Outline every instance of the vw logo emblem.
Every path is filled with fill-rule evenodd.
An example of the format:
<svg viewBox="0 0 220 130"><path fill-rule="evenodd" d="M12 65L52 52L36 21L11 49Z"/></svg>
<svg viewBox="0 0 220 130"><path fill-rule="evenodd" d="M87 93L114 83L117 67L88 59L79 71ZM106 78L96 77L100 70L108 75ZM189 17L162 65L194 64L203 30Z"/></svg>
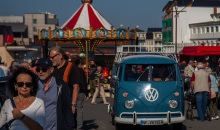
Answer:
<svg viewBox="0 0 220 130"><path fill-rule="evenodd" d="M152 102L157 100L159 96L159 94L157 90L153 88L151 88L145 92L145 97L148 101Z"/></svg>

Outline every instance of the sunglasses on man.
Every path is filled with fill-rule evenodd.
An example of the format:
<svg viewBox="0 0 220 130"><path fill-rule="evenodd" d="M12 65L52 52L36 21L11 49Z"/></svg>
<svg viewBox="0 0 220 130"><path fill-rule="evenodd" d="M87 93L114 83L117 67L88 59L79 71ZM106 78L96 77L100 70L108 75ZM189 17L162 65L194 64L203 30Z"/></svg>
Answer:
<svg viewBox="0 0 220 130"><path fill-rule="evenodd" d="M25 84L25 86L30 88L31 87L33 86L32 82L18 82L16 83L18 87L23 87Z"/></svg>
<svg viewBox="0 0 220 130"><path fill-rule="evenodd" d="M37 67L36 70L36 72L40 72L40 71L44 72L48 72L46 71L50 68L46 67Z"/></svg>

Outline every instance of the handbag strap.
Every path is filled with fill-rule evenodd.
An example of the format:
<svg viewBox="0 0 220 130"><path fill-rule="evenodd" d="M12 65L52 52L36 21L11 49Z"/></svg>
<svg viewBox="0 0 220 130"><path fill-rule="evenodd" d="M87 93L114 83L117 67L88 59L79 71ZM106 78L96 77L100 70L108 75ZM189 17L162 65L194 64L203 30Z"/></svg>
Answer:
<svg viewBox="0 0 220 130"><path fill-rule="evenodd" d="M12 97L11 96L10 100L13 107L14 108L16 108L15 102L14 101ZM8 129L9 128L11 124L15 119L10 120L7 124Z"/></svg>
<svg viewBox="0 0 220 130"><path fill-rule="evenodd" d="M10 100L13 107L14 108L16 108L15 102L14 101L12 97L11 96Z"/></svg>

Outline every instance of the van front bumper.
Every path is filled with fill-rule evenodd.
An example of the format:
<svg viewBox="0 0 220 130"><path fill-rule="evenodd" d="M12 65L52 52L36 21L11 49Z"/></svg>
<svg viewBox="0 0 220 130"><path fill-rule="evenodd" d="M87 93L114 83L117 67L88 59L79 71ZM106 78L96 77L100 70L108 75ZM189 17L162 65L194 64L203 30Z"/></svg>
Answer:
<svg viewBox="0 0 220 130"><path fill-rule="evenodd" d="M181 123L185 121L185 116L183 116L182 112L171 112L167 111L169 112L160 112L152 113L148 113L128 112L122 112L120 115L120 117L115 116L115 122L117 123L126 124L130 124L137 125L137 124L144 125L140 123L142 122L151 121L160 121L163 123L159 125L167 124L180 123ZM154 125L152 124L147 124L150 125Z"/></svg>

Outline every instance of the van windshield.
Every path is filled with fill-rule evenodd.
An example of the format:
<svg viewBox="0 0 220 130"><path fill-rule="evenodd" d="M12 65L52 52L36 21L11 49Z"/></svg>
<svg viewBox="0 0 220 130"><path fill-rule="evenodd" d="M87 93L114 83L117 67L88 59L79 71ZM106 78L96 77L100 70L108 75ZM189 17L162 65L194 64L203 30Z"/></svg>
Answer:
<svg viewBox="0 0 220 130"><path fill-rule="evenodd" d="M145 81L153 81L157 82L164 81L176 81L176 70L174 64L128 64L126 65L125 66L124 77L124 81L134 81L138 82Z"/></svg>

